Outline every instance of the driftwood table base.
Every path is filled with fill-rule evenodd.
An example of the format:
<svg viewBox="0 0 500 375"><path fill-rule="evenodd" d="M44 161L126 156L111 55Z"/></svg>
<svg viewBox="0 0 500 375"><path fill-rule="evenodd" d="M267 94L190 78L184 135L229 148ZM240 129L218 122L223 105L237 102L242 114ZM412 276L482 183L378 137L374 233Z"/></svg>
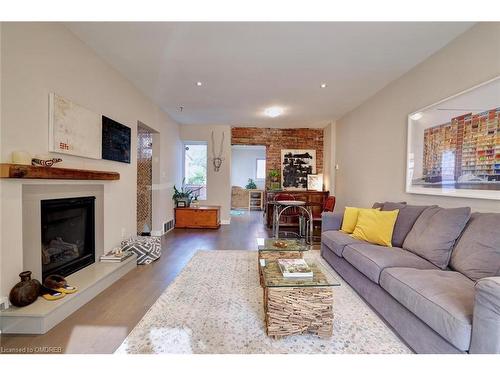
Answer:
<svg viewBox="0 0 500 375"><path fill-rule="evenodd" d="M303 251L288 251L284 250L282 251L259 251L259 259L264 259L270 261L275 261L279 259L299 259L303 258Z"/></svg>
<svg viewBox="0 0 500 375"><path fill-rule="evenodd" d="M328 337L332 335L333 325L333 295L331 287L313 287L271 288L264 287L264 303L267 334L272 337L277 338L295 334L300 334L308 332L316 334L321 337Z"/></svg>

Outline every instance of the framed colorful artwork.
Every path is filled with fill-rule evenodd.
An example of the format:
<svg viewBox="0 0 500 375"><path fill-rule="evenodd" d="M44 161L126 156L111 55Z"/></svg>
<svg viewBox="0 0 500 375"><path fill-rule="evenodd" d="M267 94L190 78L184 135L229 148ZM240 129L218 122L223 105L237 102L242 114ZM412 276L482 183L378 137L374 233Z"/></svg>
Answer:
<svg viewBox="0 0 500 375"><path fill-rule="evenodd" d="M406 192L411 193L500 200L500 76L408 115L407 171L406 184Z"/></svg>

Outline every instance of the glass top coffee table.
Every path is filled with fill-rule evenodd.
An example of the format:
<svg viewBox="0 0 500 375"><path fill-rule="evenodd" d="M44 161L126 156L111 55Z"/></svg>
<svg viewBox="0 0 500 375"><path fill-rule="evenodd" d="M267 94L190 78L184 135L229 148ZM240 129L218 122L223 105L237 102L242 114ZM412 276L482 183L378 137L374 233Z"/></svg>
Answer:
<svg viewBox="0 0 500 375"><path fill-rule="evenodd" d="M305 240L297 239L285 239L268 238L264 239L258 239L259 247L258 245L259 259L275 260L278 259L293 259L302 258L304 252L309 250L310 246L306 244Z"/></svg>
<svg viewBox="0 0 500 375"><path fill-rule="evenodd" d="M305 278L289 277L284 277L278 265L278 261L266 261L265 265L262 265L262 286L270 288L291 287L329 287L340 286L340 282L332 275L331 271L327 270L326 267L317 262L309 260L306 260L307 264L313 273L312 277Z"/></svg>

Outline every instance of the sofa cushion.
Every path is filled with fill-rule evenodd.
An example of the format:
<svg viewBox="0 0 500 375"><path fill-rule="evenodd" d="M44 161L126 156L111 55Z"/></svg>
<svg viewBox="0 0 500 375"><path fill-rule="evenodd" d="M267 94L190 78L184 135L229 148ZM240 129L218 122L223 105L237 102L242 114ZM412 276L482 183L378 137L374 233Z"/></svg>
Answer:
<svg viewBox="0 0 500 375"><path fill-rule="evenodd" d="M354 238L350 236L350 235L340 231L327 231L322 233L322 242L336 254L337 256L341 257L344 249L346 245L351 244L360 243L364 243L364 242Z"/></svg>
<svg viewBox="0 0 500 375"><path fill-rule="evenodd" d="M408 251L394 247L391 248L363 243L361 244L350 244L345 247L343 252L343 256L348 262L372 281L378 284L381 271L388 267L411 267L423 269L436 269L434 265L422 258Z"/></svg>
<svg viewBox="0 0 500 375"><path fill-rule="evenodd" d="M452 253L450 263L450 267L455 270L460 272L473 280L478 280L485 277L500 276L500 213L474 213L471 218L466 228L459 239Z"/></svg>
<svg viewBox="0 0 500 375"><path fill-rule="evenodd" d="M423 211L430 206L425 206L409 205L400 203L390 202L385 202L383 206L382 211L393 211L397 209L400 211L397 218L392 237L392 245L396 247L402 247L405 239L408 234L412 228L414 224Z"/></svg>
<svg viewBox="0 0 500 375"><path fill-rule="evenodd" d="M380 278L380 286L399 302L453 345L460 350L465 351L469 349L470 342L474 299L474 282L458 272L438 270L419 270L411 268L401 268L388 268L383 271Z"/></svg>
<svg viewBox="0 0 500 375"><path fill-rule="evenodd" d="M440 268L445 269L449 263L451 252L456 240L460 235L470 217L470 208L466 207L446 209L435 206L424 209L418 218L404 241L403 248L412 252L428 260Z"/></svg>

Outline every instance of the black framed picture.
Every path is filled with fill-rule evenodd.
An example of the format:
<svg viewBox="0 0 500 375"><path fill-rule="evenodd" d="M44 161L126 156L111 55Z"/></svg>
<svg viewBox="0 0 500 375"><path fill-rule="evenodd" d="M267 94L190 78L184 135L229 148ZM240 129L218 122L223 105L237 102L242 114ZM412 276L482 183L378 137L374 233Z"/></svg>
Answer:
<svg viewBox="0 0 500 375"><path fill-rule="evenodd" d="M126 163L130 163L131 147L131 130L130 128L115 121L105 116L102 116L102 159L111 160Z"/></svg>
<svg viewBox="0 0 500 375"><path fill-rule="evenodd" d="M186 207L186 202L184 201L177 201L176 204L177 208L182 208Z"/></svg>

